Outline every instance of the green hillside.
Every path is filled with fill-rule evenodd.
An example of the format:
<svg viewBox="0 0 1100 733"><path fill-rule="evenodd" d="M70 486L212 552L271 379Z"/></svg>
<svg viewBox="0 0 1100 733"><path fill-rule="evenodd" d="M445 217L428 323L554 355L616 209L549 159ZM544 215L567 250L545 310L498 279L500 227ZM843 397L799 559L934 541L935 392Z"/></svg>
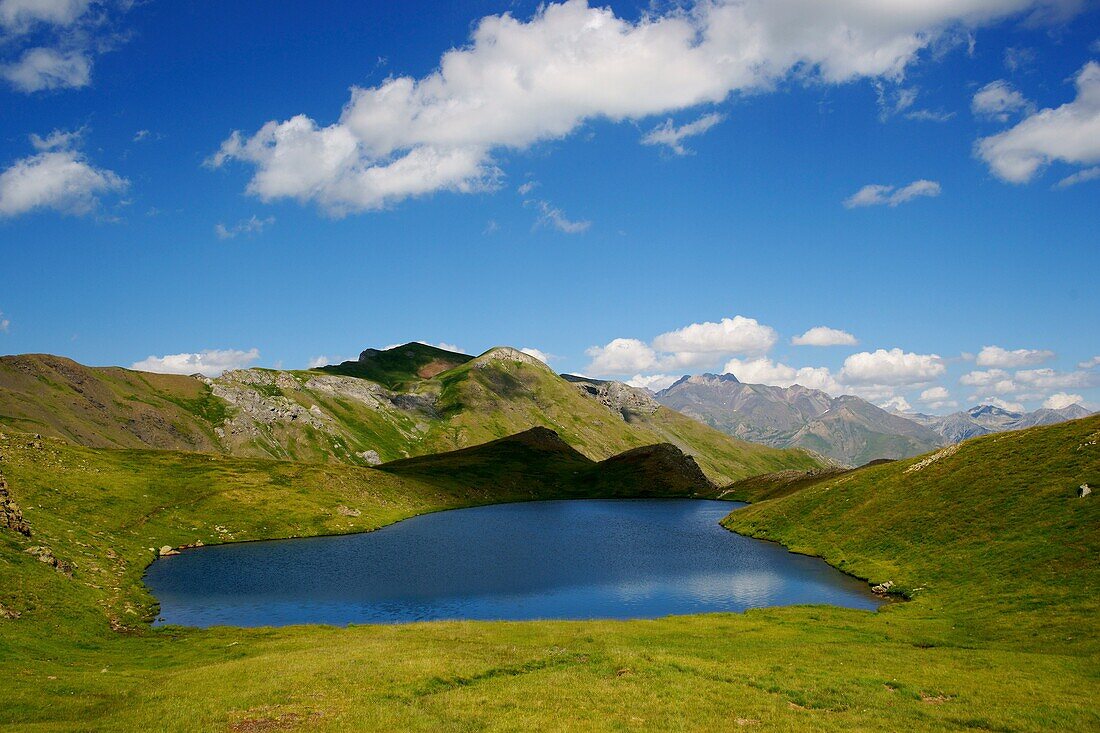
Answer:
<svg viewBox="0 0 1100 733"><path fill-rule="evenodd" d="M1100 416L1058 425L976 439L948 452L857 470L739 510L725 520L728 527L789 544L877 582L889 580L913 600L872 612L809 606L642 621L489 623L455 622L387 626L181 629L145 627L152 601L139 584L142 571L158 546L364 530L422 512L516 498L554 497L537 485L465 478L463 465L489 465L474 452L381 470L145 450L95 450L10 432L0 439L0 469L11 497L0 504L10 517L16 502L32 531L28 538L0 523L0 729L19 731L107 731L651 729L724 730L1096 730L1100 723L1090 692L1100 675L1100 649L1091 623L1096 618L1100 513L1096 495L1077 499L1076 486L1100 483ZM570 449L536 435L488 448L496 464L502 451L537 449L549 466L586 466Z"/></svg>
<svg viewBox="0 0 1100 733"><path fill-rule="evenodd" d="M362 466L475 445L536 427L550 428L587 456L598 461L633 447L668 442L695 457L714 482L724 483L758 473L817 466L820 462L803 451L774 449L734 439L655 403L638 413L613 409L555 373L540 361L506 346L474 358L415 343L386 350L365 352L360 361L312 371L237 370L214 379L142 373L118 368L89 368L59 357L39 356L0 357L0 425L62 438L90 447L182 449L309 462L339 462Z"/></svg>

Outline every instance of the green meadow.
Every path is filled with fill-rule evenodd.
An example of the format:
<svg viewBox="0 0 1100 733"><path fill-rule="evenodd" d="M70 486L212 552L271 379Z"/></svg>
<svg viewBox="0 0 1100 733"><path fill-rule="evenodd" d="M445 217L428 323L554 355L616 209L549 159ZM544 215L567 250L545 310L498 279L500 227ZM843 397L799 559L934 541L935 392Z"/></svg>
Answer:
<svg viewBox="0 0 1100 733"><path fill-rule="evenodd" d="M876 584L891 581L898 600L875 612L808 606L638 621L446 622L385 626L185 629L149 626L157 607L140 580L159 547L370 530L420 513L497 502L569 497L635 495L650 463L597 465L550 439L500 441L480 449L392 464L383 470L339 464L311 464L170 451L94 449L8 430L0 440L0 470L31 531L31 537L0 528L0 728L13 731L528 730L1100 730L1094 694L1100 675L1097 635L1100 498L1077 498L1079 484L1100 485L1100 416L1048 427L986 436L936 454L845 472L822 472L812 480L742 486L733 494L756 502L723 520L730 530L779 542ZM686 496L683 482L669 481L659 493ZM47 547L58 568L27 551Z"/></svg>

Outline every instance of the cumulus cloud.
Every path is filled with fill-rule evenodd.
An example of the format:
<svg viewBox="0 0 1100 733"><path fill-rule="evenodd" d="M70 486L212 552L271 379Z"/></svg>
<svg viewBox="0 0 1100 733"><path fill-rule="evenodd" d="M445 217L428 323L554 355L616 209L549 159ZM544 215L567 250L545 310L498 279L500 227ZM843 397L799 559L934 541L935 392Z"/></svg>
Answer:
<svg viewBox="0 0 1100 733"><path fill-rule="evenodd" d="M88 162L84 155L72 147L79 142L79 133L55 131L45 138L33 135L30 140L38 153L17 160L0 174L0 217L11 217L42 209L51 209L65 214L82 215L90 213L98 208L101 195L123 191L128 185L128 181L109 170L97 168Z"/></svg>
<svg viewBox="0 0 1100 733"><path fill-rule="evenodd" d="M631 386L647 389L654 392L658 392L669 387L679 379L678 376L665 374L652 374L648 375L636 374L625 383Z"/></svg>
<svg viewBox="0 0 1100 733"><path fill-rule="evenodd" d="M1079 394L1073 394L1062 392L1058 392L1047 398L1043 404L1044 408L1059 410L1075 404L1080 405L1084 402L1083 396Z"/></svg>
<svg viewBox="0 0 1100 733"><path fill-rule="evenodd" d="M845 331L824 326L818 326L811 328L801 335L793 337L790 342L794 345L826 346L845 345L857 345L858 341L854 335Z"/></svg>
<svg viewBox="0 0 1100 733"><path fill-rule="evenodd" d="M539 349L531 347L525 347L520 349L521 352L537 359L547 364L555 357Z"/></svg>
<svg viewBox="0 0 1100 733"><path fill-rule="evenodd" d="M1019 391L1019 387L1011 378L1008 372L1001 369L992 369L988 370L976 370L963 375L958 379L962 385L989 390L999 394L1009 394Z"/></svg>
<svg viewBox="0 0 1100 733"><path fill-rule="evenodd" d="M1009 401L993 396L987 396L987 397L975 400L981 404L986 404L1001 408L1010 412L1021 413L1025 411L1025 407L1022 403Z"/></svg>
<svg viewBox="0 0 1100 733"><path fill-rule="evenodd" d="M1091 358L1091 359L1084 361L1078 363L1078 369L1091 369L1100 366L1100 355L1099 355Z"/></svg>
<svg viewBox="0 0 1100 733"><path fill-rule="evenodd" d="M898 412L912 412L912 405L902 396L898 395L889 399L879 405L881 408Z"/></svg>
<svg viewBox="0 0 1100 733"><path fill-rule="evenodd" d="M264 229L269 227L275 223L275 218L271 216L261 219L253 214L249 219L240 221L236 224L228 227L222 223L216 224L214 228L217 237L223 240L235 238L239 235L256 235L262 233Z"/></svg>
<svg viewBox="0 0 1100 733"><path fill-rule="evenodd" d="M8 333L10 329L11 321L5 317L3 312L0 310L0 333Z"/></svg>
<svg viewBox="0 0 1100 733"><path fill-rule="evenodd" d="M310 358L307 364L307 369L313 369L333 363L334 362L324 355L321 355Z"/></svg>
<svg viewBox="0 0 1100 733"><path fill-rule="evenodd" d="M18 90L26 93L63 88L79 88L89 85L92 61L81 52L63 51L51 48L40 47L26 50L17 61L0 66L0 75Z"/></svg>
<svg viewBox="0 0 1100 733"><path fill-rule="evenodd" d="M424 77L394 76L372 87L355 87L337 120L325 126L304 115L267 123L254 133L233 132L209 161L214 167L235 159L253 168L247 191L265 200L285 198L314 202L333 215L376 209L411 197L439 191L474 192L497 186L501 175L493 156L501 150L522 150L538 142L563 138L590 119L639 120L717 103L734 94L765 93L791 77L803 83L838 84L866 78L896 82L920 52L950 35L1023 13L1034 15L1071 5L1067 0L968 0L964 3L899 0L888 4L849 0L712 0L646 14L634 22L617 16L612 9L591 6L584 0L544 4L526 21L507 14L484 17L475 24L469 43L444 53L437 69Z"/></svg>
<svg viewBox="0 0 1100 733"><path fill-rule="evenodd" d="M920 354L909 352L903 352L899 347L889 350L879 349L873 352L862 352L848 356L845 360L839 376L845 383L893 386L911 386L931 381L943 375L946 370L943 358L935 354Z"/></svg>
<svg viewBox="0 0 1100 733"><path fill-rule="evenodd" d="M1056 108L1046 108L1027 116L1013 127L995 135L979 139L975 146L975 154L988 165L993 174L1006 182L1027 183L1054 161L1083 166L1100 163L1100 63L1091 60L1074 76L1077 93L1075 100Z"/></svg>
<svg viewBox="0 0 1100 733"><path fill-rule="evenodd" d="M657 366L657 356L653 349L641 340L630 338L616 338L601 347L594 346L585 351L592 360L585 371L600 375L623 375L650 370Z"/></svg>
<svg viewBox="0 0 1100 733"><path fill-rule="evenodd" d="M1015 368L1040 364L1051 359L1055 356L1054 352L1047 350L1025 349L1009 350L996 346L984 346L976 358L976 365L986 367Z"/></svg>
<svg viewBox="0 0 1100 733"><path fill-rule="evenodd" d="M844 207L853 208L880 205L895 207L919 197L935 197L941 195L941 187L938 182L921 179L897 189L893 185L871 184L865 186L844 201Z"/></svg>
<svg viewBox="0 0 1100 733"><path fill-rule="evenodd" d="M254 348L247 351L235 350L209 350L193 353L183 353L160 356L151 355L143 360L132 364L130 368L135 370L169 374L179 374L188 375L198 373L211 377L219 376L225 371L245 368L257 361L260 356L259 351Z"/></svg>
<svg viewBox="0 0 1100 733"><path fill-rule="evenodd" d="M723 373L735 375L739 381L750 384L761 384L782 387L789 387L796 384L813 389L818 389L835 396L845 389L832 375L827 367L807 367L795 368L782 363L778 363L764 357L754 359L744 360L735 358L728 361L723 368Z"/></svg>
<svg viewBox="0 0 1100 733"><path fill-rule="evenodd" d="M538 212L538 218L535 226L547 226L568 234L578 234L587 231L591 225L591 221L583 220L570 220L562 210L543 200L525 201L525 205L534 206Z"/></svg>
<svg viewBox="0 0 1100 733"><path fill-rule="evenodd" d="M591 347L585 353L593 359L586 371L598 375L616 375L639 374L655 371L666 373L680 370L712 366L732 354L755 355L766 353L779 338L773 329L751 318L737 316L716 322L694 323L679 329L661 334L648 343L632 338L617 338L605 345Z"/></svg>
<svg viewBox="0 0 1100 733"><path fill-rule="evenodd" d="M95 56L109 50L121 37L114 29L117 18L134 4L131 0L0 0L0 76L18 91L32 93L47 90L83 87L89 85Z"/></svg>
<svg viewBox="0 0 1100 733"><path fill-rule="evenodd" d="M736 353L749 354L766 352L779 340L775 330L768 326L761 324L755 319L738 315L732 318L724 318L718 322L694 323L680 329L659 335L653 341L654 348L660 351L699 354L711 354Z"/></svg>
<svg viewBox="0 0 1100 733"><path fill-rule="evenodd" d="M640 141L645 145L664 145L677 155L686 155L692 152L683 146L682 141L686 138L703 134L710 129L724 120L726 115L718 113L710 113L700 117L692 122L676 127L672 119L668 119L663 123L649 131Z"/></svg>
<svg viewBox="0 0 1100 733"><path fill-rule="evenodd" d="M945 388L941 386L937 386L922 391L919 398L920 402L926 405L933 410L939 410L947 408L954 408L958 406L958 402L954 400L950 399L950 392Z"/></svg>
<svg viewBox="0 0 1100 733"><path fill-rule="evenodd" d="M1019 112L1033 110L1033 105L1021 93L1004 80L997 80L987 84L976 92L972 99L971 110L976 116L1006 122L1015 114Z"/></svg>
<svg viewBox="0 0 1100 733"><path fill-rule="evenodd" d="M1091 371L1060 372L1049 368L1017 371L1013 377L1016 381L1031 388L1040 389L1056 389L1087 388L1100 385L1100 376Z"/></svg>

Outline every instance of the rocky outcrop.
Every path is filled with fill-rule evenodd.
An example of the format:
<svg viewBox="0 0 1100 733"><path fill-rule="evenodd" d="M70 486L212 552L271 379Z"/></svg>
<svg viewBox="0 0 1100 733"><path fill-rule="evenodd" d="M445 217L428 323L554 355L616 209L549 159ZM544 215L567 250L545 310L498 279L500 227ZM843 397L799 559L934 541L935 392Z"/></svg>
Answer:
<svg viewBox="0 0 1100 733"><path fill-rule="evenodd" d="M31 534L30 526L24 518L21 510L12 497L4 476L0 473L0 527L17 533L29 538Z"/></svg>
<svg viewBox="0 0 1100 733"><path fill-rule="evenodd" d="M575 384L582 394L597 401L626 419L632 414L648 415L657 411L661 406L648 391L630 386L620 382L588 379L566 375L567 379Z"/></svg>
<svg viewBox="0 0 1100 733"><path fill-rule="evenodd" d="M294 423L307 426L320 430L326 430L331 422L323 412L314 405L308 408L285 396L283 390L292 391L301 389L301 384L292 374L255 369L228 371L216 380L207 380L216 396L226 401L236 409L235 414L228 418L222 428L223 434L233 436L254 437L260 434L259 426L283 423Z"/></svg>
<svg viewBox="0 0 1100 733"><path fill-rule="evenodd" d="M71 577L73 571L73 567L70 563L60 559L55 556L50 548L45 546L32 546L23 551L65 575Z"/></svg>

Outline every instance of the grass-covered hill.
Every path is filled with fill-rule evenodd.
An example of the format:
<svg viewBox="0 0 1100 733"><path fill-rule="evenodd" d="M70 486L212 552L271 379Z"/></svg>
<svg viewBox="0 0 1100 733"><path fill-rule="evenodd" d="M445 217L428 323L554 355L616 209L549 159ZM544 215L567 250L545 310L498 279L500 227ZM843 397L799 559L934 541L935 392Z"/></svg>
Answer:
<svg viewBox="0 0 1100 733"><path fill-rule="evenodd" d="M358 361L313 371L238 370L214 379L142 373L118 368L90 368L56 356L0 356L0 426L58 437L89 447L182 449L311 462L344 462L361 466L472 446L536 427L551 428L590 459L601 460L631 448L668 442L694 457L712 480L722 483L769 471L813 468L821 462L804 451L775 449L734 439L652 401L641 392L622 385L594 394L556 374L540 361L514 349L499 347L474 358L417 343L382 351L367 350Z"/></svg>
<svg viewBox="0 0 1100 733"><path fill-rule="evenodd" d="M0 441L1 511L27 521L30 538L0 520L0 729L17 731L474 730L1096 730L1100 723L1091 692L1100 676L1100 646L1094 626L1098 602L1100 519L1097 494L1078 499L1079 484L1100 485L1100 416L1064 424L978 438L951 450L832 476L732 513L725 525L811 553L874 582L890 581L911 599L876 612L809 606L640 621L486 623L450 622L389 626L183 629L146 627L152 601L139 584L143 568L160 546L366 530L418 513L493 501L555 497L558 491L524 481L484 483L478 451L375 469L151 450L97 450L9 431ZM542 457L549 473L590 469L588 460L538 431L483 448L500 463L502 453Z"/></svg>

